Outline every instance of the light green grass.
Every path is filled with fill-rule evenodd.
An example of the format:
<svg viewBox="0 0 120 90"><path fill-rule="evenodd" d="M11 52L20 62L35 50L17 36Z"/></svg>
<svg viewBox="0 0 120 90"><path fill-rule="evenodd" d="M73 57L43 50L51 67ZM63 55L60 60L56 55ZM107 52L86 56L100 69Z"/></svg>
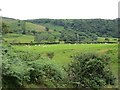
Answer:
<svg viewBox="0 0 120 90"><path fill-rule="evenodd" d="M22 30L23 25L23 21L18 22L20 21L18 20L12 19L8 19L4 18L1 20L6 24L8 25L10 30L17 30L15 31L20 30ZM41 32L45 31L45 27L41 25L35 24L28 22L26 22L25 25L25 29L30 31L34 31ZM18 26L19 23L21 26Z"/></svg>
<svg viewBox="0 0 120 90"><path fill-rule="evenodd" d="M108 38L109 40L109 42L118 42L118 39L116 38ZM98 37L98 40L96 41L101 42L105 42L105 38L101 37Z"/></svg>
<svg viewBox="0 0 120 90"><path fill-rule="evenodd" d="M10 43L14 43L12 42L16 43L20 43L18 42L23 43L30 43L31 41L34 42L34 36L30 35L26 35L18 34L5 34L7 35L3 36L4 40Z"/></svg>
<svg viewBox="0 0 120 90"><path fill-rule="evenodd" d="M41 25L34 24L32 23L26 22L26 29L31 31L44 32L45 31L45 27Z"/></svg>
<svg viewBox="0 0 120 90"><path fill-rule="evenodd" d="M108 51L109 50L113 50L117 48L117 45L115 44L70 44L72 45L65 44L62 44L58 45L48 45L32 46L14 46L12 47L19 51L30 51L34 53L35 52L44 54L45 53L50 52L54 52L55 56L54 55L53 61L54 61L59 64L60 63L64 65L64 63L66 63L70 61L71 60L73 60L69 57L72 55L74 55L78 53L85 52L95 52L104 53Z"/></svg>

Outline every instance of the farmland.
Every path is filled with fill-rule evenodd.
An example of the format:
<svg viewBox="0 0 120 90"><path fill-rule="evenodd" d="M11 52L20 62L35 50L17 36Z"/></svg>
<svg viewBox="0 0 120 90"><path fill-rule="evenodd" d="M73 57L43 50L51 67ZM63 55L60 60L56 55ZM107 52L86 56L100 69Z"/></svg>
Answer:
<svg viewBox="0 0 120 90"><path fill-rule="evenodd" d="M48 45L32 46L26 46L28 45L24 46L13 46L14 49L20 51L29 51L35 53L36 53L36 52L44 55L44 53L52 52L56 55L53 57L53 62L54 60L57 64L62 63L64 65L65 62L69 62L71 60L70 56L77 53L88 52L97 52L101 54L107 53L108 52L112 50L112 52L117 53L117 45L115 44L62 44L58 45ZM117 58L117 54L115 54L116 56ZM115 61L114 59L113 61Z"/></svg>
<svg viewBox="0 0 120 90"><path fill-rule="evenodd" d="M88 52L94 52L104 55L102 54L106 54L110 55L111 59L110 60L110 64L109 64L112 71L116 77L117 79L118 75L118 62L117 64L118 60L117 57L118 53L117 55L118 51L117 52L118 47L117 44L63 44L59 45L47 45L31 46L11 46L17 51L28 51L34 53L38 53L42 55L47 57L47 53L54 53L54 54L53 58L48 61L52 63L53 63L61 67L61 66L65 66L66 67L73 59L70 57L73 55L75 55L79 53ZM117 84L116 85L117 87Z"/></svg>
<svg viewBox="0 0 120 90"><path fill-rule="evenodd" d="M9 43L27 43L34 42L34 36L30 35L26 35L16 34L8 34L4 35L4 40Z"/></svg>

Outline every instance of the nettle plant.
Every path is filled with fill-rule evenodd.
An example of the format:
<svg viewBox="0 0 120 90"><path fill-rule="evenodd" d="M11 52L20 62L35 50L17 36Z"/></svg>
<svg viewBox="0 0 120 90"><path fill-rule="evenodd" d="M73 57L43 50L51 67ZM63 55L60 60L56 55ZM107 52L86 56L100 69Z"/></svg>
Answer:
<svg viewBox="0 0 120 90"><path fill-rule="evenodd" d="M106 55L101 55L101 56L97 54L93 53L81 53L80 55L72 56L74 57L74 61L69 65L68 74L70 80L70 84L74 85L73 86L73 87L78 88L104 88L104 86L109 85L114 85L115 83L115 78L109 68L109 65L110 57Z"/></svg>

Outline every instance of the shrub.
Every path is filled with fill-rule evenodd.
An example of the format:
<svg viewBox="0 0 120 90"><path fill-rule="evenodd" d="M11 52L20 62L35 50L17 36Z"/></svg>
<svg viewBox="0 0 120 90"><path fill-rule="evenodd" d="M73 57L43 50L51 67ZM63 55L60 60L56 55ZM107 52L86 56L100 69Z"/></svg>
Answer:
<svg viewBox="0 0 120 90"><path fill-rule="evenodd" d="M5 90L9 88L11 88L11 90L15 90L19 88L23 88L27 86L24 85L30 84L39 85L46 87L52 87L52 88L61 86L63 85L62 83L65 75L63 75L64 73L61 68L54 64L49 62L48 58L42 57L42 58L38 55L36 53L36 55L29 52L15 52L14 50L10 49L4 48L2 58L3 58L2 65L2 82L3 80L2 86ZM7 53L6 51L7 49Z"/></svg>
<svg viewBox="0 0 120 90"><path fill-rule="evenodd" d="M74 56L74 58L75 60L69 65L68 74L69 77L71 82L70 83L74 86L72 87L79 88L100 88L104 87L104 86L109 84L111 85L115 84L115 78L110 71L109 66L108 68L109 63L108 63L110 59L107 55L100 56L94 53L82 53L82 54Z"/></svg>
<svg viewBox="0 0 120 90"><path fill-rule="evenodd" d="M46 87L50 87L49 84L50 84L54 87L58 87L58 85L56 85L61 83L59 82L62 82L64 78L64 76L63 76L61 71L59 67L56 65L49 63L48 60L40 61L42 60L39 60L31 62L29 64L31 68L29 71L30 73L29 77L30 75L30 83L33 83L45 85Z"/></svg>
<svg viewBox="0 0 120 90"><path fill-rule="evenodd" d="M4 56L2 64L2 83L3 81L2 86L4 88L11 88L11 90L16 90L16 88L22 88L25 86L23 85L24 77L25 77L27 72L28 72L27 69L28 68L26 63L21 61L22 60L17 59L19 58L14 57L14 60L12 57L10 60L10 57L8 58L9 57L5 58Z"/></svg>
<svg viewBox="0 0 120 90"><path fill-rule="evenodd" d="M47 55L51 60L54 56L54 52L48 52Z"/></svg>
<svg viewBox="0 0 120 90"><path fill-rule="evenodd" d="M18 52L19 51L16 52L18 57L19 58L24 61L32 61L37 60L41 58L41 54L37 53L35 53L28 51L20 51Z"/></svg>

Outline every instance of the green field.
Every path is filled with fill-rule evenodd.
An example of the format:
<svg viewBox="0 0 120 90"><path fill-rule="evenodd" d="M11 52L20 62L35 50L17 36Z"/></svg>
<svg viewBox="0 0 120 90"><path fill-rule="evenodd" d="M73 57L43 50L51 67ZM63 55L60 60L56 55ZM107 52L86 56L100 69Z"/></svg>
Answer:
<svg viewBox="0 0 120 90"><path fill-rule="evenodd" d="M20 51L29 51L33 53L38 53L44 56L46 56L46 53L52 52L54 53L54 57L49 61L51 62L61 66L67 66L73 59L72 60L71 56L74 55L81 53L90 52L95 52L101 54L109 54L111 56L110 65L113 72L116 77L117 77L118 73L118 63L117 65L118 58L117 60L118 54L118 45L116 44L62 44L60 45L47 45L31 46L12 46L15 50Z"/></svg>
<svg viewBox="0 0 120 90"><path fill-rule="evenodd" d="M30 43L31 41L34 42L34 36L30 35L26 35L18 34L7 34L3 36L4 40L8 42L9 43Z"/></svg>
<svg viewBox="0 0 120 90"><path fill-rule="evenodd" d="M105 38L101 37L98 37L97 42L105 42ZM109 42L118 42L118 39L116 38L109 38Z"/></svg>

